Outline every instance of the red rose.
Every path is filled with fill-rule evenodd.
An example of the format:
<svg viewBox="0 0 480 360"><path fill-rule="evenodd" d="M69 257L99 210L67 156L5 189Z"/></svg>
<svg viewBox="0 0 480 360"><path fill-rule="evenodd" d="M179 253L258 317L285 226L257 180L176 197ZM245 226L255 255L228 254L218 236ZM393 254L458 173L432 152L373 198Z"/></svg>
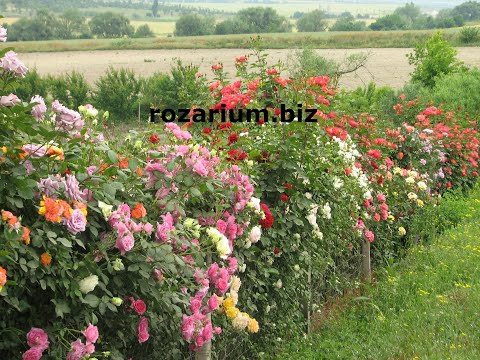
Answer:
<svg viewBox="0 0 480 360"><path fill-rule="evenodd" d="M273 252L276 256L277 255L280 253L280 250L277 248L275 248Z"/></svg>
<svg viewBox="0 0 480 360"><path fill-rule="evenodd" d="M142 315L146 310L146 305L144 301L140 299L138 300L137 300L133 303L133 307L135 311L136 311L138 315Z"/></svg>
<svg viewBox="0 0 480 360"><path fill-rule="evenodd" d="M281 201L286 202L288 199L289 198L287 194L281 194L280 199Z"/></svg>
<svg viewBox="0 0 480 360"><path fill-rule="evenodd" d="M293 187L291 184L287 183L286 182L283 186L287 188L292 189Z"/></svg>
<svg viewBox="0 0 480 360"><path fill-rule="evenodd" d="M264 228L270 228L273 226L274 220L274 219L267 205L266 204L262 204L260 205L265 215L265 218L260 220L260 225Z"/></svg>
<svg viewBox="0 0 480 360"><path fill-rule="evenodd" d="M153 134L155 135L151 135L149 139L152 144L157 144L159 142L160 138L157 134Z"/></svg>
<svg viewBox="0 0 480 360"><path fill-rule="evenodd" d="M219 125L219 129L223 130L224 129L230 129L232 127L232 123L230 122L224 122L226 123L222 123Z"/></svg>
<svg viewBox="0 0 480 360"><path fill-rule="evenodd" d="M204 134L210 134L212 131L212 129L208 127L207 127L203 129L202 132Z"/></svg>
<svg viewBox="0 0 480 360"><path fill-rule="evenodd" d="M235 133L233 133L229 135L228 140L228 145L230 145L238 141L239 136Z"/></svg>

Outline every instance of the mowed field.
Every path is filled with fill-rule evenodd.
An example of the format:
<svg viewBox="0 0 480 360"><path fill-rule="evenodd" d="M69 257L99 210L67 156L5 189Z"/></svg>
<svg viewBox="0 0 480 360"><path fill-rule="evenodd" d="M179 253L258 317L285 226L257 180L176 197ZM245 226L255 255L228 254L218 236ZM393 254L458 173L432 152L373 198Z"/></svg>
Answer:
<svg viewBox="0 0 480 360"><path fill-rule="evenodd" d="M125 50L83 51L37 53L24 53L20 54L22 60L29 68L36 68L41 75L56 75L74 70L84 74L88 81L93 84L109 67L120 68L132 68L139 76L149 76L156 72L168 72L177 59L181 59L185 63L201 64L200 71L210 76L210 68L213 63L221 62L233 78L235 74L235 56L249 54L248 49L184 49L180 50ZM365 67L358 70L356 74L345 75L342 79L340 85L350 89L375 81L378 86L388 85L399 89L407 80L412 69L405 55L413 50L406 48L384 48L382 49L323 49L317 50L319 54L333 60L342 61L350 54L355 53L366 52L370 54L369 59ZM468 65L480 67L480 47L470 47L466 48L458 48L458 57ZM270 55L269 60L272 65L281 60L285 65L293 50L282 49L267 50Z"/></svg>

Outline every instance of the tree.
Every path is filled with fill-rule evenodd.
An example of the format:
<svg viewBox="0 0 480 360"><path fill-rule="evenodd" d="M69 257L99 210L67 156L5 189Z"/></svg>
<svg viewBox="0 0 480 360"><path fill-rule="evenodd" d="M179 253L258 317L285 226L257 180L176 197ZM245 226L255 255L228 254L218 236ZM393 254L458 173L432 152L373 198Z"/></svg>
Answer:
<svg viewBox="0 0 480 360"><path fill-rule="evenodd" d="M154 33L153 32L148 25L149 24L143 24L136 29L134 36L136 38L148 38L155 37Z"/></svg>
<svg viewBox="0 0 480 360"><path fill-rule="evenodd" d="M461 15L465 22L466 21L472 21L480 19L480 3L476 1L468 1L457 6L452 9L452 15Z"/></svg>
<svg viewBox="0 0 480 360"><path fill-rule="evenodd" d="M88 28L86 24L86 20L84 16L76 9L66 10L59 18L57 34L62 39L71 39L77 37L79 37L83 34L87 33Z"/></svg>
<svg viewBox="0 0 480 360"><path fill-rule="evenodd" d="M325 31L327 24L325 14L322 10L315 10L308 13L297 21L297 28L299 32L318 32Z"/></svg>
<svg viewBox="0 0 480 360"><path fill-rule="evenodd" d="M213 19L208 18L195 14L188 14L180 17L177 21L175 27L174 36L194 36L209 35L214 33L214 23Z"/></svg>
<svg viewBox="0 0 480 360"><path fill-rule="evenodd" d="M365 21L356 21L354 17L350 14L350 16L341 16L334 24L330 29L332 31L363 31L367 30L367 27Z"/></svg>
<svg viewBox="0 0 480 360"><path fill-rule="evenodd" d="M402 17L407 20L410 24L411 25L415 24L420 18L424 17L419 6L416 6L413 2L405 4L403 7L399 7L395 10L393 14L396 14Z"/></svg>
<svg viewBox="0 0 480 360"><path fill-rule="evenodd" d="M446 74L457 72L465 68L462 62L456 58L457 52L444 38L442 34L438 32L423 43L417 45L414 50L413 53L407 54L409 64L415 66L414 72L412 74L412 82L418 82L428 87L432 88L435 84L437 77Z"/></svg>
<svg viewBox="0 0 480 360"><path fill-rule="evenodd" d="M243 28L248 29L248 33L258 33L291 32L292 26L286 17L279 15L276 10L270 7L252 7L241 10L237 14L237 18L239 22L243 24Z"/></svg>
<svg viewBox="0 0 480 360"><path fill-rule="evenodd" d="M22 18L14 23L8 28L9 32L9 39L13 41L31 41L48 40L57 38L58 22L57 18L47 11L45 10L39 10L33 18Z"/></svg>
<svg viewBox="0 0 480 360"><path fill-rule="evenodd" d="M159 7L158 0L154 0L152 7L152 15L153 17L157 17L158 15L158 9Z"/></svg>
<svg viewBox="0 0 480 360"><path fill-rule="evenodd" d="M89 24L92 34L100 38L116 38L126 36L132 36L134 32L134 28L130 23L129 19L120 14L118 14L111 12L106 12L95 15L91 20Z"/></svg>
<svg viewBox="0 0 480 360"><path fill-rule="evenodd" d="M383 17L377 19L374 23L370 24L370 28L373 30L403 30L407 29L409 25L404 17L403 17L398 14L390 14Z"/></svg>

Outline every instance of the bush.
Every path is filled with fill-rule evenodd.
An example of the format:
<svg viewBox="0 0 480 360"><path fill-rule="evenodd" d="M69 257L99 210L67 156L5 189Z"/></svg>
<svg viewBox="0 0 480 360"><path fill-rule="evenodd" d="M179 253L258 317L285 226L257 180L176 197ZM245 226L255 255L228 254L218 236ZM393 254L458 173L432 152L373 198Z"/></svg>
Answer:
<svg viewBox="0 0 480 360"><path fill-rule="evenodd" d="M34 96L40 94L47 94L48 88L48 81L44 78L40 76L35 68L29 71L26 75L21 82L13 84L13 89L11 89L19 98L27 100L31 99Z"/></svg>
<svg viewBox="0 0 480 360"><path fill-rule="evenodd" d="M472 119L477 119L480 114L480 69L471 69L473 70L448 74L438 78L432 91L432 99L435 103L444 104L444 108L450 110L460 110L460 112L469 113Z"/></svg>
<svg viewBox="0 0 480 360"><path fill-rule="evenodd" d="M328 59L318 54L314 49L307 48L302 50L296 50L289 58L289 73L291 77L297 78L323 75L331 77L335 76L338 73L340 66L337 62Z"/></svg>
<svg viewBox="0 0 480 360"><path fill-rule="evenodd" d="M86 80L83 74L74 71L70 73L58 76L49 76L46 80L48 84L48 92L53 98L58 100L68 107L75 109L82 105L90 102L92 90Z"/></svg>
<svg viewBox="0 0 480 360"><path fill-rule="evenodd" d="M210 35L214 33L214 21L209 18L195 14L188 14L180 17L177 21L175 25L174 36L193 36Z"/></svg>
<svg viewBox="0 0 480 360"><path fill-rule="evenodd" d="M415 67L411 80L415 82L419 82L428 87L433 87L435 84L436 78L442 75L456 72L464 68L463 63L456 58L457 51L445 40L442 34L438 32L423 43L416 46L413 53L407 55L410 64L415 66Z"/></svg>
<svg viewBox="0 0 480 360"><path fill-rule="evenodd" d="M97 107L108 110L114 120L121 121L127 121L136 117L138 110L139 95L143 89L143 80L137 78L133 70L123 68L119 69L109 68L106 74L99 78L96 83L96 88L94 102Z"/></svg>
<svg viewBox="0 0 480 360"><path fill-rule="evenodd" d="M171 70L171 75L161 74L155 74L151 77L147 79L145 84L144 99L149 101L148 106L152 105L157 108L166 109L188 109L193 105L203 102L209 95L208 90L203 77L197 77L199 67L194 65L184 65L179 59L176 64Z"/></svg>
<svg viewBox="0 0 480 360"><path fill-rule="evenodd" d="M468 44L474 43L479 41L480 39L480 31L478 28L474 27L466 27L461 30L459 35L461 43Z"/></svg>
<svg viewBox="0 0 480 360"><path fill-rule="evenodd" d="M149 24L143 24L137 28L134 34L134 37L137 38L150 38L155 37L154 33L153 32L148 25Z"/></svg>

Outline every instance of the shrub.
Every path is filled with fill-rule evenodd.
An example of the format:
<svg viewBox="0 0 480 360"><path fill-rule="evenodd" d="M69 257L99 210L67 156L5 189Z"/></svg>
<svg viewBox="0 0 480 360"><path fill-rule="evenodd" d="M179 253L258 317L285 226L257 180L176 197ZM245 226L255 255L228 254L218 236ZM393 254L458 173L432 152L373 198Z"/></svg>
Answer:
<svg viewBox="0 0 480 360"><path fill-rule="evenodd" d="M451 73L456 72L464 68L463 63L456 58L457 51L445 40L442 34L438 32L423 43L419 44L415 47L414 52L407 55L410 64L415 66L415 67L411 80L415 82L419 82L428 87L433 87L438 76Z"/></svg>
<svg viewBox="0 0 480 360"><path fill-rule="evenodd" d="M48 84L48 92L54 99L58 99L66 106L75 109L84 104L90 102L91 94L92 90L86 80L83 74L74 71L70 73L58 76L49 76L46 80Z"/></svg>
<svg viewBox="0 0 480 360"><path fill-rule="evenodd" d="M185 65L179 59L172 69L170 75L162 74L155 74L146 80L144 95L144 99L148 100L148 104L158 108L179 109L188 109L194 105L203 102L208 96L208 89L203 77L198 76L199 67L195 65Z"/></svg>
<svg viewBox="0 0 480 360"><path fill-rule="evenodd" d="M143 24L136 29L134 35L135 38L150 38L155 37L154 33L153 32L148 25L149 24Z"/></svg>
<svg viewBox="0 0 480 360"><path fill-rule="evenodd" d="M334 61L326 58L320 55L313 49L309 48L306 48L302 50L296 50L289 58L289 72L290 76L296 78L323 75L332 77L338 73L340 65Z"/></svg>
<svg viewBox="0 0 480 360"><path fill-rule="evenodd" d="M477 27L465 27L461 30L459 35L460 37L460 41L465 44L469 44L474 43L480 40L480 31Z"/></svg>
<svg viewBox="0 0 480 360"><path fill-rule="evenodd" d="M137 78L133 70L123 68L119 69L109 68L105 75L99 78L96 83L96 88L94 102L97 107L108 110L114 120L123 121L128 121L136 116L138 108L139 95L143 89L143 80Z"/></svg>
<svg viewBox="0 0 480 360"><path fill-rule="evenodd" d="M477 118L480 114L480 69L471 69L473 70L445 75L438 78L432 91L432 99L435 103L444 104L444 109L457 110L470 114L472 120Z"/></svg>
<svg viewBox="0 0 480 360"><path fill-rule="evenodd" d="M31 69L26 75L21 82L16 83L12 84L13 88L11 90L16 93L18 97L25 100L30 99L34 96L38 94L47 94L48 84L48 80L40 76L36 69Z"/></svg>

